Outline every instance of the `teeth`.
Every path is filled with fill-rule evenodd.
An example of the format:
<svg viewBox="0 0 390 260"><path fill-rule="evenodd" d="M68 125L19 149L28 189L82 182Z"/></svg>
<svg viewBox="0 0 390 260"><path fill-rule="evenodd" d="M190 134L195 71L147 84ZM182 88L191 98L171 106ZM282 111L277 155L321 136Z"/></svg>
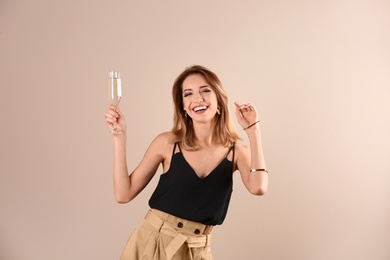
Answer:
<svg viewBox="0 0 390 260"><path fill-rule="evenodd" d="M194 108L194 111L197 112L198 111L207 109L207 107L205 106L201 106Z"/></svg>

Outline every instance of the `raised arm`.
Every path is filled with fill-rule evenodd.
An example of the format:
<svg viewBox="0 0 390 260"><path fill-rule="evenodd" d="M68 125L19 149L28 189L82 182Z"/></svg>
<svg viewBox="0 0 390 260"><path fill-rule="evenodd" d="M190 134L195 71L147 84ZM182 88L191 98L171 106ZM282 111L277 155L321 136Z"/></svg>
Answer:
<svg viewBox="0 0 390 260"><path fill-rule="evenodd" d="M161 136L157 137L150 145L140 163L130 175L128 171L126 153L126 142L127 138L126 129L126 123L125 118L118 107L116 112L113 107L110 107L106 114L106 123L109 130L112 130L115 119L116 120L118 128L125 131L123 134L113 134L114 144L114 165L113 169L114 189L115 198L118 203L126 203L130 201L138 195L142 191L152 178L156 172L160 164L164 159L161 147L164 138Z"/></svg>
<svg viewBox="0 0 390 260"><path fill-rule="evenodd" d="M239 171L243 182L249 192L255 195L263 195L266 193L268 186L268 174L264 157L261 139L261 135L258 118L258 114L255 107L251 104L242 105L235 102L236 108L236 116L239 123L248 136L250 146L249 149L244 145L237 145L237 167Z"/></svg>

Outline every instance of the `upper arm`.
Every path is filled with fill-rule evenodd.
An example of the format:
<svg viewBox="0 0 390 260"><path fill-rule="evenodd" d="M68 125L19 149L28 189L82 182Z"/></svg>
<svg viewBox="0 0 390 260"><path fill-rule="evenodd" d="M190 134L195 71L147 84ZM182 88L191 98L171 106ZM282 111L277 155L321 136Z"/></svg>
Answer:
<svg viewBox="0 0 390 260"><path fill-rule="evenodd" d="M249 148L243 144L239 144L238 146L237 144L237 169L240 173L241 179L247 189L251 194L255 188L255 183L252 182L250 177L251 157L251 153Z"/></svg>
<svg viewBox="0 0 390 260"><path fill-rule="evenodd" d="M130 175L131 195L131 199L138 195L146 186L150 181L155 174L160 164L166 159L167 153L171 146L173 145L169 143L169 139L166 132L156 137L151 143L145 153L141 161L138 165Z"/></svg>
<svg viewBox="0 0 390 260"><path fill-rule="evenodd" d="M267 174L264 172L260 172L254 173L250 172L251 168L251 152L249 148L242 144L238 144L236 149L237 153L237 169L239 170L241 178L246 188L251 194L258 195L262 195L266 192L268 180Z"/></svg>
<svg viewBox="0 0 390 260"><path fill-rule="evenodd" d="M246 187L247 187L249 180L248 181L249 176L251 161L251 156L249 148L246 145L242 144L236 144L236 152L237 156L236 165L237 169L240 173L242 180L244 183Z"/></svg>

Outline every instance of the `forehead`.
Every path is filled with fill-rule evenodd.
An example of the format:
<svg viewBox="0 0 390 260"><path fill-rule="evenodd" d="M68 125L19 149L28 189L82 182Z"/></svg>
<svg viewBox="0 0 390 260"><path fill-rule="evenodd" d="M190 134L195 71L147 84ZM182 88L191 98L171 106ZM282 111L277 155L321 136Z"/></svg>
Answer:
<svg viewBox="0 0 390 260"><path fill-rule="evenodd" d="M182 88L183 90L188 89L198 88L209 84L207 82L206 80L202 75L198 74L193 74L189 76L183 81Z"/></svg>

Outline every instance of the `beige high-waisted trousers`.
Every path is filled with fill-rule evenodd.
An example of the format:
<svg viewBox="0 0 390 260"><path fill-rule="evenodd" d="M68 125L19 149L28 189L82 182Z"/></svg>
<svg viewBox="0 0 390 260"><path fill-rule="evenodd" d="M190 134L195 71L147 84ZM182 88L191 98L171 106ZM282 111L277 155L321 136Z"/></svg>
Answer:
<svg viewBox="0 0 390 260"><path fill-rule="evenodd" d="M136 228L130 237L121 255L120 260L213 260L211 253L210 244L212 226L208 226L203 224L183 219L174 216L158 210L150 209L141 224Z"/></svg>

